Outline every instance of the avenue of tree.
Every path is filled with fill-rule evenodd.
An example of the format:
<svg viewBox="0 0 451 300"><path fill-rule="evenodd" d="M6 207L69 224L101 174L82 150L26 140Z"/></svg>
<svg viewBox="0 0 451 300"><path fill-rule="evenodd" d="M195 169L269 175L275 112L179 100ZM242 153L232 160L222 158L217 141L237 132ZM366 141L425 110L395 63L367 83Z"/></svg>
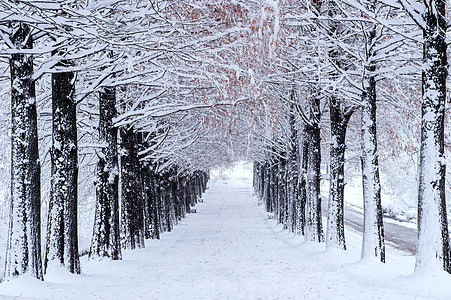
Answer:
<svg viewBox="0 0 451 300"><path fill-rule="evenodd" d="M0 68L6 71L0 77L0 98L9 104L5 133L10 129L10 152L1 155L10 166L10 177L0 179L11 186L9 224L4 279L28 273L41 280L54 267L65 266L70 273L81 273L78 243L78 214L80 207L80 191L94 182L96 204L89 258L121 260L123 249L143 248L147 239L159 239L160 233L171 230L197 203L206 189L211 168L241 159L254 160L254 187L257 195L280 224L310 241L325 242L328 248L346 249L344 224L346 165L359 170L363 189L364 217L362 259L376 259L385 263L383 211L381 199L381 173L394 174L407 156L415 156L413 168L417 168L418 239L415 270L451 270L446 195L449 185L445 154L451 150L449 108L447 108L447 2L440 0L419 3L415 1L355 0L278 0L227 1L211 0L172 1L168 0L1 0L0 5ZM327 227L323 228L321 181L329 181Z"/></svg>

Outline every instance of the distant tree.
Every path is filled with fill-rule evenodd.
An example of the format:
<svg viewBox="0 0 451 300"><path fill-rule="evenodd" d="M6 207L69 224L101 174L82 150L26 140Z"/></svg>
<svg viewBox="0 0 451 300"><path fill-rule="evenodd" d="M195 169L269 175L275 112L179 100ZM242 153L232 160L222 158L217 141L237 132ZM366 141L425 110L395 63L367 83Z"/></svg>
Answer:
<svg viewBox="0 0 451 300"><path fill-rule="evenodd" d="M299 151L298 155L299 179L298 188L299 192L299 196L298 203L299 201L298 217L298 221L300 229L299 231L303 236L305 233L306 213L305 209L307 196L306 194L307 168L309 145L307 140L306 133L301 133L299 139Z"/></svg>

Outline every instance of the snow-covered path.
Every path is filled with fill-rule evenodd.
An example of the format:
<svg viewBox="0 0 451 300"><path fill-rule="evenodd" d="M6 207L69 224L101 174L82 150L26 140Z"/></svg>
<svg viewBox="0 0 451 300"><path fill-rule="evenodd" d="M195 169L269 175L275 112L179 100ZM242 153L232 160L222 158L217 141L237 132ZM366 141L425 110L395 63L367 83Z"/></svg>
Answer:
<svg viewBox="0 0 451 300"><path fill-rule="evenodd" d="M177 226L173 232L163 234L161 240L149 240L145 249L124 252L124 259L120 261L87 261L83 258L83 275L70 275L64 270L57 270L48 275L45 282L39 282L27 276L0 284L0 299L17 296L29 299L198 299L429 299L447 299L451 293L451 277L443 274L424 276L410 275L413 270L413 256L404 256L399 251L389 248L386 266L375 262L358 262L360 242L358 234L347 231L349 251L325 251L323 244L305 243L301 237L293 236L269 219L252 194L251 181L248 172L239 172L226 179L218 178L209 183L210 188L204 196L205 201L196 207L198 213L190 215Z"/></svg>

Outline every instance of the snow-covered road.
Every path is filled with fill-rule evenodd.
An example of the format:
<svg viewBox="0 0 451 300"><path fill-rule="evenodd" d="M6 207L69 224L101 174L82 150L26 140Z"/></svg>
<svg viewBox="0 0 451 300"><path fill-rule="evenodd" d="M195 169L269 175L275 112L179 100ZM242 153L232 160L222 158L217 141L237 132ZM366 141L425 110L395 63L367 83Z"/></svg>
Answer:
<svg viewBox="0 0 451 300"><path fill-rule="evenodd" d="M417 231L413 226L417 226L411 223L401 222L384 216L384 230L385 242L395 248L415 256L417 235ZM346 206L344 215L345 219L345 227L351 228L360 233L363 233L363 213L356 208L350 206ZM324 217L327 217L327 201L322 201L322 213Z"/></svg>
<svg viewBox="0 0 451 300"><path fill-rule="evenodd" d="M412 256L405 256L401 251L388 247L386 265L373 261L359 262L360 235L353 231L346 231L349 251L325 251L323 243L305 243L302 237L294 236L269 219L252 194L251 181L248 169L213 179L202 203L197 206L197 213L190 215L171 232L163 234L161 240L148 240L145 249L124 252L122 261L82 261L83 275L70 275L64 270L55 270L46 277L46 282L39 282L27 276L0 284L0 298L56 299L219 299L447 299L451 293L451 278L446 274L422 275L412 275L414 261Z"/></svg>

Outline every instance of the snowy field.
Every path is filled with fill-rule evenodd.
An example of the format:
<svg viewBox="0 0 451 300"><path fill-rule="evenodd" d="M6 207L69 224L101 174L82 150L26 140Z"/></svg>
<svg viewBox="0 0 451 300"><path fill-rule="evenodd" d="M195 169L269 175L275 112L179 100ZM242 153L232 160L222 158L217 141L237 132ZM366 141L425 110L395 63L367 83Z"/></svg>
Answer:
<svg viewBox="0 0 451 300"><path fill-rule="evenodd" d="M160 240L147 240L145 249L123 252L123 261L87 261L86 257L82 257L82 275L72 275L63 270L51 270L44 283L27 276L0 283L0 299L221 299L451 299L451 276L444 274L413 274L414 257L389 246L387 250L387 264L371 261L359 262L361 235L353 230L346 231L348 251L326 251L324 244L308 243L301 237L290 234L269 218L263 206L259 206L253 194L251 165L239 164L233 171L215 170L202 202L196 208L198 213L189 215L170 233L164 233Z"/></svg>

